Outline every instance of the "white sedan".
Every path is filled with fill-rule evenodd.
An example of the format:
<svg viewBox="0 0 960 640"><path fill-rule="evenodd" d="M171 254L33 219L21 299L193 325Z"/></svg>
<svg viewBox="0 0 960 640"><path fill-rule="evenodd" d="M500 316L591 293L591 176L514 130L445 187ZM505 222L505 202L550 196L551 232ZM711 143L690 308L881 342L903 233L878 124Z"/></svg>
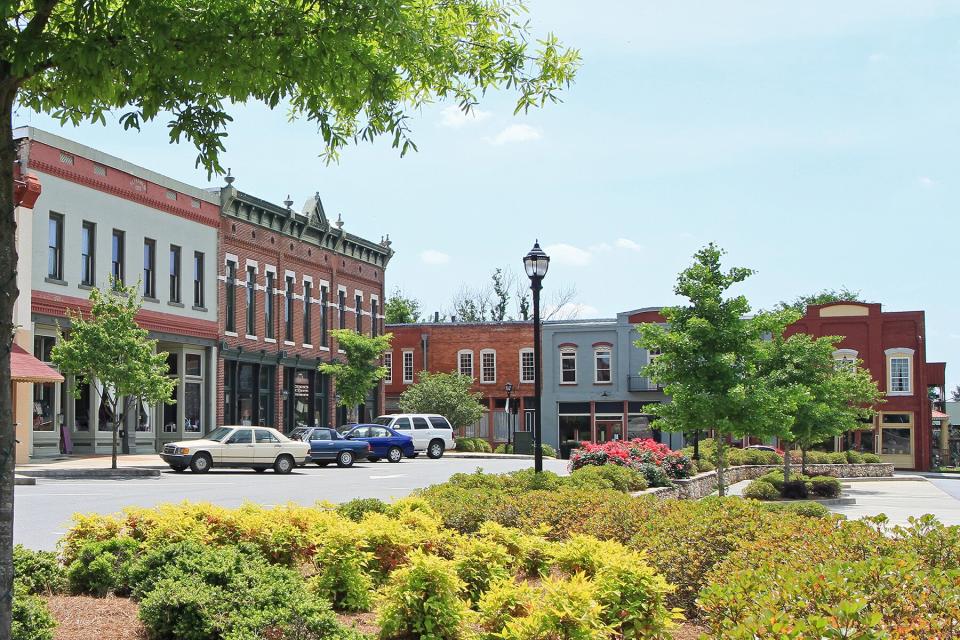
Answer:
<svg viewBox="0 0 960 640"><path fill-rule="evenodd" d="M297 466L305 463L309 453L309 444L291 440L275 429L266 427L224 426L216 429L202 439L190 440L166 444L160 456L174 471L180 472L189 467L194 473L206 473L211 467L251 468L258 472L271 468L278 473L289 473Z"/></svg>

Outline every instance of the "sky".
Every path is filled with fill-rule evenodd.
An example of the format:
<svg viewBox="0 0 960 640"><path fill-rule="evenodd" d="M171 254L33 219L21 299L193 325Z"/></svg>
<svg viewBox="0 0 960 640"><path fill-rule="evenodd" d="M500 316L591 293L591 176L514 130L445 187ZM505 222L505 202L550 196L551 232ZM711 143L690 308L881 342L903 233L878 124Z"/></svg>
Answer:
<svg viewBox="0 0 960 640"><path fill-rule="evenodd" d="M960 117L960 0L793 0L527 0L534 33L552 32L582 52L582 67L562 103L513 117L514 95L488 94L472 117L464 117L453 105L438 103L415 115L412 134L420 150L401 159L388 140L347 149L337 165L326 165L316 128L255 104L235 105L223 165L231 168L239 189L279 204L289 194L299 204L318 191L329 216L342 215L347 231L376 241L388 233L396 253L387 270L387 288L421 300L424 311L449 312L450 300L461 286L484 286L497 266L522 274L522 258L537 238L553 260L543 288L547 302L557 290L576 287L575 306L582 317L610 317L620 311L679 302L673 291L676 276L697 249L712 241L727 249L726 263L758 271L739 288L757 309L826 288L848 287L888 310L926 311L928 361L947 361L947 385L960 384L960 300L947 285L957 265ZM194 166L195 150L187 144L171 145L162 119L138 133L124 132L116 120L73 128L21 108L15 123L38 126L196 186L220 185Z"/></svg>

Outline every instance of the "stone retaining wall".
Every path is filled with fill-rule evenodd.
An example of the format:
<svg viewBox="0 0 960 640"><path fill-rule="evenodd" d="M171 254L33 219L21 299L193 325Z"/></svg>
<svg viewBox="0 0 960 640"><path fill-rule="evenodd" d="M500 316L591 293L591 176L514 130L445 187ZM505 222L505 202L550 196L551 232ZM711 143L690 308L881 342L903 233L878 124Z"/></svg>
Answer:
<svg viewBox="0 0 960 640"><path fill-rule="evenodd" d="M661 487L639 492L634 495L653 495L661 499L698 499L709 495L717 490L717 480L715 470L699 474L689 479L674 480L674 487ZM893 477L894 465L886 462L877 464L825 464L807 465L807 475L822 475L840 478ZM753 480L771 471L782 470L782 465L744 465L725 469L725 482L728 486L747 480ZM792 470L799 471L801 465L791 465Z"/></svg>

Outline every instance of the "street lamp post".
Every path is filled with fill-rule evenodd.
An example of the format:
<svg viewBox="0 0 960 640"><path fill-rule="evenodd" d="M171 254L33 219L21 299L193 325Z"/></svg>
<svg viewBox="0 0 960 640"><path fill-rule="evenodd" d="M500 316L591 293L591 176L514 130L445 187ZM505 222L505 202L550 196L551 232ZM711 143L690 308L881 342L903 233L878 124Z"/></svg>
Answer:
<svg viewBox="0 0 960 640"><path fill-rule="evenodd" d="M510 453L510 446L512 443L513 426L512 411L512 402L511 404L513 386L511 382L507 382L505 386L505 390L507 394L507 409L508 429L507 452Z"/></svg>
<svg viewBox="0 0 960 640"><path fill-rule="evenodd" d="M542 287L542 281L547 272L550 259L540 247L537 240L534 246L524 258L525 271L531 281L531 286L533 302L533 330L535 369L534 373L535 379L534 406L535 413L534 420L534 450L535 472L540 473L543 467L542 452L541 403L542 384L541 373L541 339L540 294Z"/></svg>

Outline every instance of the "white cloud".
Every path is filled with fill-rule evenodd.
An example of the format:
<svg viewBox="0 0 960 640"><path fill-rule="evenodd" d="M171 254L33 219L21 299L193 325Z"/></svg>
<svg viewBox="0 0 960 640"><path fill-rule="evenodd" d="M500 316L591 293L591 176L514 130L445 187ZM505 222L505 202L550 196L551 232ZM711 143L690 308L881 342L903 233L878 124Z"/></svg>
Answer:
<svg viewBox="0 0 960 640"><path fill-rule="evenodd" d="M638 251L638 252L642 250L642 246L634 241L626 238L619 238L615 241L615 245L617 248L624 249L634 251Z"/></svg>
<svg viewBox="0 0 960 640"><path fill-rule="evenodd" d="M518 143L534 141L540 139L542 135L539 129L527 124L513 124L506 127L489 141L495 145L501 145L511 143Z"/></svg>
<svg viewBox="0 0 960 640"><path fill-rule="evenodd" d="M602 253L611 251L612 247L607 242L603 242L601 243L592 245L588 248L589 252L594 253Z"/></svg>
<svg viewBox="0 0 960 640"><path fill-rule="evenodd" d="M450 263L450 256L447 254L437 250L432 249L428 249L420 252L420 258L423 263L433 265L442 265Z"/></svg>
<svg viewBox="0 0 960 640"><path fill-rule="evenodd" d="M927 188L931 188L937 185L935 180L927 176L923 176L918 178L918 182L922 187Z"/></svg>
<svg viewBox="0 0 960 640"><path fill-rule="evenodd" d="M470 113L465 113L462 109L455 105L449 105L441 111L441 118L440 125L445 127L454 128L460 128L466 125L471 124L478 123L487 119L491 116L491 112L481 110L475 107L471 109Z"/></svg>
<svg viewBox="0 0 960 640"><path fill-rule="evenodd" d="M550 257L551 261L557 264L579 267L586 266L592 261L592 255L590 251L569 244L561 243L546 246L544 250Z"/></svg>

